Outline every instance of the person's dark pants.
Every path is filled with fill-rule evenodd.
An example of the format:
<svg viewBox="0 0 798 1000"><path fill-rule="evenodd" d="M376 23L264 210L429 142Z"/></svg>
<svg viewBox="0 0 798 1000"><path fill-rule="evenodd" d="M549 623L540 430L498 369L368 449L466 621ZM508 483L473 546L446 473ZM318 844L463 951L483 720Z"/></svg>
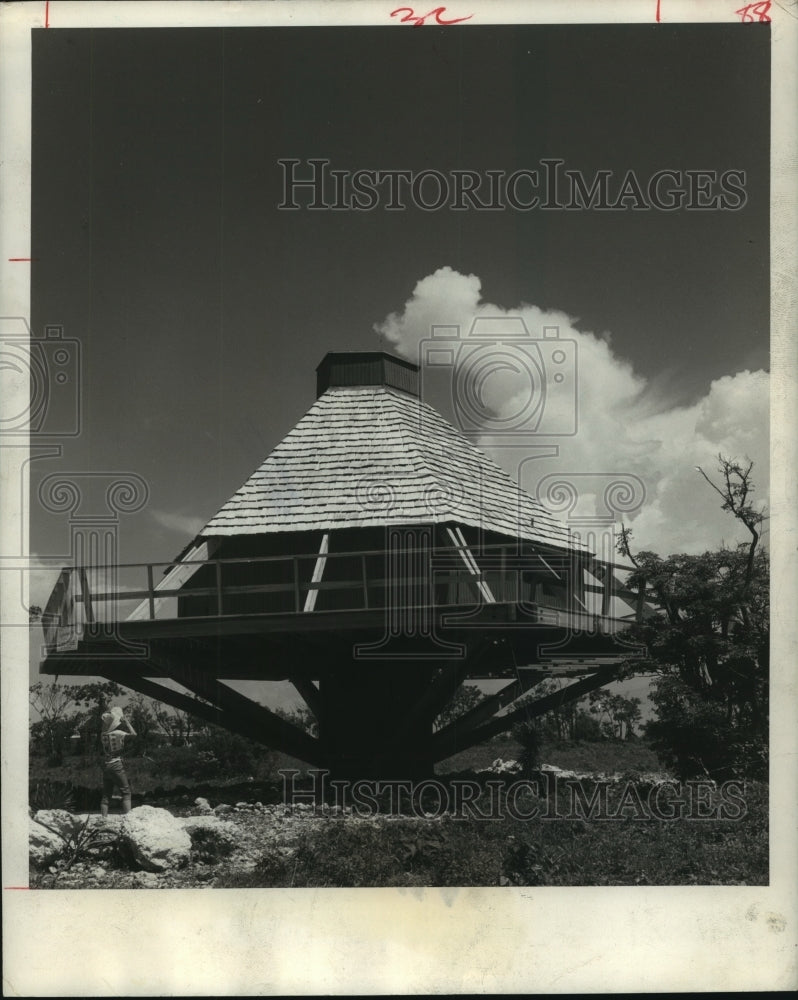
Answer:
<svg viewBox="0 0 798 1000"><path fill-rule="evenodd" d="M128 813L131 808L131 791L128 779L121 760L105 764L103 771L103 794L101 802L101 812L103 816L107 815L109 804L114 788L118 787L122 797L122 813Z"/></svg>

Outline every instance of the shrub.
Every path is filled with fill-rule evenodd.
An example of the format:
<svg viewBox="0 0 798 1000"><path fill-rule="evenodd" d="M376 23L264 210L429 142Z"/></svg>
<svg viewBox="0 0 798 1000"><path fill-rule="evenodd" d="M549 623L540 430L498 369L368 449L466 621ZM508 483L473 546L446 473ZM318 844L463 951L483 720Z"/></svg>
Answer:
<svg viewBox="0 0 798 1000"><path fill-rule="evenodd" d="M75 792L71 782L41 779L31 783L29 790L29 804L32 811L58 809L70 812L75 812Z"/></svg>
<svg viewBox="0 0 798 1000"><path fill-rule="evenodd" d="M159 773L183 776L201 780L239 775L260 775L270 770L274 759L272 751L253 741L217 726L210 726L207 730L197 735L189 746L165 746L153 751L153 770Z"/></svg>
<svg viewBox="0 0 798 1000"><path fill-rule="evenodd" d="M573 739L577 740L592 741L599 741L605 738L605 734L599 721L593 716L586 711L578 709L575 714L573 725Z"/></svg>
<svg viewBox="0 0 798 1000"><path fill-rule="evenodd" d="M100 853L115 852L119 848L120 839L118 831L95 825L90 815L83 820L73 816L71 826L51 826L40 819L36 821L58 836L62 842L63 846L57 865L61 870L68 871L76 861L94 857Z"/></svg>
<svg viewBox="0 0 798 1000"><path fill-rule="evenodd" d="M193 747L187 746L163 746L153 753L151 773L161 775L183 775L188 776L197 775L198 767L197 755Z"/></svg>
<svg viewBox="0 0 798 1000"><path fill-rule="evenodd" d="M521 748L519 758L524 776L528 778L539 765L542 742L542 734L533 721L526 721L517 725L513 731L515 737Z"/></svg>
<svg viewBox="0 0 798 1000"><path fill-rule="evenodd" d="M227 857L233 852L236 843L233 835L225 830L209 826L201 826L191 831L192 855L194 860L210 864L214 864Z"/></svg>
<svg viewBox="0 0 798 1000"><path fill-rule="evenodd" d="M765 735L754 727L735 725L729 720L727 708L723 702L695 692L679 678L668 677L660 680L653 691L658 717L647 724L646 734L661 760L682 779L700 776L709 776L719 781L735 778L768 779L768 751Z"/></svg>
<svg viewBox="0 0 798 1000"><path fill-rule="evenodd" d="M223 775L230 776L238 774L253 775L259 772L272 761L271 751L249 739L219 727L212 726L196 737L191 747L197 754L198 769L194 772L196 777L207 778Z"/></svg>

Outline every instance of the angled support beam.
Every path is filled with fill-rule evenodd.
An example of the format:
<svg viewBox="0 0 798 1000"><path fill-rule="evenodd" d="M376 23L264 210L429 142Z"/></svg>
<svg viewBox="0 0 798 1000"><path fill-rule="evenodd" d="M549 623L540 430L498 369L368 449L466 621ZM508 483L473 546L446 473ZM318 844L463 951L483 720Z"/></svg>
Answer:
<svg viewBox="0 0 798 1000"><path fill-rule="evenodd" d="M290 679L292 684L303 699L312 713L319 719L321 708L321 696L319 690L310 679L302 676L292 675Z"/></svg>
<svg viewBox="0 0 798 1000"><path fill-rule="evenodd" d="M562 582L563 578L550 564L543 556L536 552L534 554L536 557L544 566L557 580Z"/></svg>
<svg viewBox="0 0 798 1000"><path fill-rule="evenodd" d="M604 566L603 585L601 604L601 615L605 617L609 616L611 608L613 593L613 584L615 580L614 574Z"/></svg>
<svg viewBox="0 0 798 1000"><path fill-rule="evenodd" d="M318 741L264 707L259 705L215 678L206 677L201 679L196 671L176 670L170 674L179 683L215 704L228 716L240 720L262 735L260 741L316 765L321 762L320 749Z"/></svg>
<svg viewBox="0 0 798 1000"><path fill-rule="evenodd" d="M483 742L493 736L508 730L519 721L540 716L553 708L577 699L583 695L614 680L619 670L618 664L605 668L561 690L546 696L529 705L525 705L465 734L455 732L454 727L450 727L434 736L432 742L433 758L436 762Z"/></svg>
<svg viewBox="0 0 798 1000"><path fill-rule="evenodd" d="M478 590L486 603L496 603L496 600L465 539L459 526L453 529L447 527L446 531L454 548L458 551L469 573L475 581Z"/></svg>
<svg viewBox="0 0 798 1000"><path fill-rule="evenodd" d="M239 727L244 723L253 738L313 764L319 764L321 759L319 742L266 708L258 704L215 678L212 662L199 654L194 656L190 645L186 651L161 647L157 649L151 648L144 669L155 669L215 705L227 718L238 721Z"/></svg>
<svg viewBox="0 0 798 1000"><path fill-rule="evenodd" d="M403 719L397 735L401 735L410 730L425 717L431 723L450 699L451 699L470 671L472 664L466 659L454 661L443 667L441 674L426 688L421 696L415 703L409 713Z"/></svg>
<svg viewBox="0 0 798 1000"><path fill-rule="evenodd" d="M550 676L549 672L541 670L526 670L519 678L485 699L470 710L439 731L437 735L442 737L460 735L470 732L479 725L494 716L496 712L510 704L531 688Z"/></svg>
<svg viewBox="0 0 798 1000"><path fill-rule="evenodd" d="M90 624L95 622L90 589L88 579L88 575L84 567L79 567L77 571L80 583L81 595L81 600L83 607L83 614L85 622Z"/></svg>
<svg viewBox="0 0 798 1000"><path fill-rule="evenodd" d="M224 725L224 715L217 708L191 698L184 694L157 683L136 672L129 665L124 668L110 668L100 675L178 709L195 715L213 724ZM147 662L140 662L136 664L141 669L147 669Z"/></svg>
<svg viewBox="0 0 798 1000"><path fill-rule="evenodd" d="M305 613L314 612L318 594L318 584L321 582L327 560L327 555L329 548L329 532L325 532L322 537L319 551L314 568L311 581L311 585L306 596L305 604L303 609Z"/></svg>
<svg viewBox="0 0 798 1000"><path fill-rule="evenodd" d="M219 540L213 538L204 540L190 549L179 563L174 564L156 586L152 588L152 566L148 567L148 588L150 592L147 598L143 601L127 616L128 621L154 619L163 604L163 600L156 597L158 590L175 590L180 588L200 569L204 566L218 548Z"/></svg>
<svg viewBox="0 0 798 1000"><path fill-rule="evenodd" d="M126 668L112 667L98 675L114 681L180 710L185 711L214 725L220 726L270 748L274 746L272 740L264 733L263 728L241 717L221 710L216 707L189 697L182 693L153 682L137 672L130 665ZM140 669L146 670L148 665L145 661L138 664Z"/></svg>
<svg viewBox="0 0 798 1000"><path fill-rule="evenodd" d="M589 586L585 589L602 593L602 616L609 617L611 599L616 598L622 601L633 610L636 620L640 621L647 610L651 612L656 612L656 605L651 601L646 599L646 593L645 580L640 588L633 590L628 585L615 571L613 564L595 562L588 567L588 571L602 583L601 588Z"/></svg>
<svg viewBox="0 0 798 1000"><path fill-rule="evenodd" d="M135 672L128 659L126 668L113 667L107 668L98 676L103 676L180 710L188 712L214 725L220 726L270 748L275 748L274 740L262 727L236 713L226 712L213 705L191 698L182 693L153 682L141 674ZM136 665L145 672L148 668L147 661L142 661Z"/></svg>
<svg viewBox="0 0 798 1000"><path fill-rule="evenodd" d="M459 687L491 650L492 646L484 646L473 655L461 660L452 661L449 665L444 668L440 676L430 684L406 721L409 727L424 714L431 724L454 695Z"/></svg>

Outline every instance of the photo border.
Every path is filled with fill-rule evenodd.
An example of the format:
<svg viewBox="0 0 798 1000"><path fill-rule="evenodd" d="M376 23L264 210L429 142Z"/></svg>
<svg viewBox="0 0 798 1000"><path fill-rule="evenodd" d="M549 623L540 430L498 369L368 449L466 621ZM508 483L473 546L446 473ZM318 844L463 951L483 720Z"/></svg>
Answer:
<svg viewBox="0 0 798 1000"><path fill-rule="evenodd" d="M796 160L798 12L794 4L772 4L771 159L771 526L773 657L771 703L770 886L690 887L226 890L28 891L27 824L28 629L2 627L3 941L6 996L363 994L740 990L796 988L797 867L795 790L798 785L795 660L796 436L796 234L798 230ZM4 5L0 13L1 173L0 259L3 315L30 317L29 267L9 259L30 254L30 30L45 26L148 27L390 23L392 4L323 2L211 3L31 3ZM739 21L736 3L717 0L654 0L511 3L469 2L448 4L452 12L473 11L482 23L649 23L657 15L662 23ZM2 486L0 568L13 568L21 538L23 557L28 552L27 522L16 505L27 500L27 449L4 446L0 451Z"/></svg>

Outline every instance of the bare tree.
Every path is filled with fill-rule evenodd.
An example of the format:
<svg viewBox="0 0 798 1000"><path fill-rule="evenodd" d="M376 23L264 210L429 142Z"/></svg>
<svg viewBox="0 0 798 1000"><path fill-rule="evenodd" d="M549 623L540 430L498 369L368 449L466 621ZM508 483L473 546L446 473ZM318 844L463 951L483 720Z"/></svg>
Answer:
<svg viewBox="0 0 798 1000"><path fill-rule="evenodd" d="M57 683L45 684L39 682L29 687L29 704L39 716L40 720L40 728L46 740L50 753L60 753L58 732L67 715L67 710L73 702L73 690L69 687Z"/></svg>
<svg viewBox="0 0 798 1000"><path fill-rule="evenodd" d="M722 509L728 511L747 528L751 535L746 568L741 594L741 613L747 627L751 626L749 604L754 573L756 549L761 536L761 527L766 517L764 510L757 509L750 499L756 488L750 478L754 463L748 459L745 468L741 463L718 454L718 471L724 479L720 487L707 475L701 467L696 468L709 485L716 491L723 500Z"/></svg>
<svg viewBox="0 0 798 1000"><path fill-rule="evenodd" d="M190 744L192 737L196 734L198 727L198 719L186 711L171 708L160 702L153 701L151 708L159 726L167 735L171 746L181 746Z"/></svg>
<svg viewBox="0 0 798 1000"><path fill-rule="evenodd" d="M51 725L61 720L65 715L67 709L73 701L72 690L68 687L54 683L45 685L41 681L29 687L29 703L41 718Z"/></svg>

